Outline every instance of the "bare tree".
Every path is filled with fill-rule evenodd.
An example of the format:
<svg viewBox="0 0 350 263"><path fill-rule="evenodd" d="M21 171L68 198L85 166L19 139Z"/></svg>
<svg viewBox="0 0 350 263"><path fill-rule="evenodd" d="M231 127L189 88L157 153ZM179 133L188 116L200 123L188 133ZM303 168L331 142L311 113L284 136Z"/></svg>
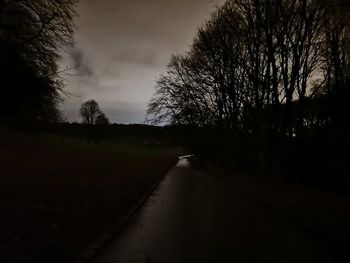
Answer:
<svg viewBox="0 0 350 263"><path fill-rule="evenodd" d="M229 0L226 4L215 12L207 23L199 29L189 52L184 56L174 56L166 73L158 81L155 95L149 106L148 112L160 120L199 126L214 126L230 130L237 129L260 133L268 129L290 136L303 129L305 122L305 105L326 86L330 89L336 90L347 86L348 74L348 33L343 19L335 11L327 15L327 11L339 8L337 4L332 5L313 0Z"/></svg>
<svg viewBox="0 0 350 263"><path fill-rule="evenodd" d="M89 125L95 125L98 118L102 113L98 104L95 100L89 100L81 105L80 112L79 111L83 123Z"/></svg>
<svg viewBox="0 0 350 263"><path fill-rule="evenodd" d="M28 60L28 63L35 65L42 75L54 75L58 72L56 62L60 55L61 49L73 44L73 40L72 35L74 31L74 27L73 19L76 14L75 9L78 0L63 0L51 1L41 0L35 1L18 0L14 1L2 1L2 7L0 13L1 18L0 29L0 34L1 38L0 45L1 48L8 48L15 49Z"/></svg>
<svg viewBox="0 0 350 263"><path fill-rule="evenodd" d="M59 76L57 62L63 49L73 45L73 34L75 26L73 20L76 13L75 8L78 0L57 0L53 1L39 0L35 1L19 0L14 1L1 1L0 6L0 76L2 80L2 101L6 101L0 105L0 117L3 118L9 114L8 119L18 118L18 114L27 115L33 120L46 119L56 119L53 113L48 115L50 112L58 114L57 105L61 100L63 85ZM15 109L10 112L5 111L8 107Z"/></svg>

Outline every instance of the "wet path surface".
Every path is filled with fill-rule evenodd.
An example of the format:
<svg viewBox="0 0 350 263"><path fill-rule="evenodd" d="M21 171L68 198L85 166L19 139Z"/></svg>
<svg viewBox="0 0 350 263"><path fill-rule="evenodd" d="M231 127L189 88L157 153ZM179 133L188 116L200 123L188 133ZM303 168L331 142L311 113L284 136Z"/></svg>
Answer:
<svg viewBox="0 0 350 263"><path fill-rule="evenodd" d="M116 238L94 262L99 263L161 263L214 262L308 262L327 262L318 250L307 232L285 222L242 194L235 191L229 186L215 177L191 168L186 159L180 159L179 163L166 177L145 205L131 221L124 231Z"/></svg>

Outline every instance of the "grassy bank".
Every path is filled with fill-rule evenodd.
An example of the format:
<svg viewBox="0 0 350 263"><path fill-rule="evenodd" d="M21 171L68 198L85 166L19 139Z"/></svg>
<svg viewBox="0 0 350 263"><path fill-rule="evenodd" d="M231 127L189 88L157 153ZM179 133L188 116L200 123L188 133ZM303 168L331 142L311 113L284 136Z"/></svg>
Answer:
<svg viewBox="0 0 350 263"><path fill-rule="evenodd" d="M192 164L199 169L204 170L223 180L233 191L237 191L243 194L248 198L254 201L282 220L310 234L320 248L329 258L331 262L338 263L349 262L350 254L348 247L348 243L350 239L350 196L330 192L283 180L268 180L264 177L260 177L227 170L211 164L197 160L193 160Z"/></svg>
<svg viewBox="0 0 350 263"><path fill-rule="evenodd" d="M0 130L0 190L1 194L0 209L0 262L67 262L77 257L100 237L109 232L116 224L167 172L175 163L180 150L157 146L149 146L138 144L126 144L121 141L112 143L89 144L83 140L49 136L38 136L34 137L8 131Z"/></svg>

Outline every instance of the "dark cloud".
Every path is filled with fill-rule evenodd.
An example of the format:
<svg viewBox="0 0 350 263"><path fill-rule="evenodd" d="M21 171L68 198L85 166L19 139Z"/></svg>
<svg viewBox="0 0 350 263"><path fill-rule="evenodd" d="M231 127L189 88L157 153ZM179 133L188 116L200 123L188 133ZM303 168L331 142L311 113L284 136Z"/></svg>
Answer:
<svg viewBox="0 0 350 263"><path fill-rule="evenodd" d="M84 52L80 49L76 48L73 48L69 53L73 63L73 70L75 70L80 76L84 76L91 77L93 74L93 70L87 62L84 56Z"/></svg>

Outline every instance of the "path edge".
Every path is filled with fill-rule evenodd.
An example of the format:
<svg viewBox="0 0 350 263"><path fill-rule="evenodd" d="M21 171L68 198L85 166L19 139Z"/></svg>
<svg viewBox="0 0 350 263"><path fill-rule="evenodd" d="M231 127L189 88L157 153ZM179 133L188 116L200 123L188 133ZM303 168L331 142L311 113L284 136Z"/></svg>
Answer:
<svg viewBox="0 0 350 263"><path fill-rule="evenodd" d="M75 260L70 263L90 263L94 262L112 242L123 230L127 226L131 220L141 209L143 207L165 179L169 173L173 168L173 166L169 171L163 178L159 179L141 199L130 211L119 219L116 224L116 227L112 228L110 233L102 236L89 246L89 248L82 252L82 254Z"/></svg>

